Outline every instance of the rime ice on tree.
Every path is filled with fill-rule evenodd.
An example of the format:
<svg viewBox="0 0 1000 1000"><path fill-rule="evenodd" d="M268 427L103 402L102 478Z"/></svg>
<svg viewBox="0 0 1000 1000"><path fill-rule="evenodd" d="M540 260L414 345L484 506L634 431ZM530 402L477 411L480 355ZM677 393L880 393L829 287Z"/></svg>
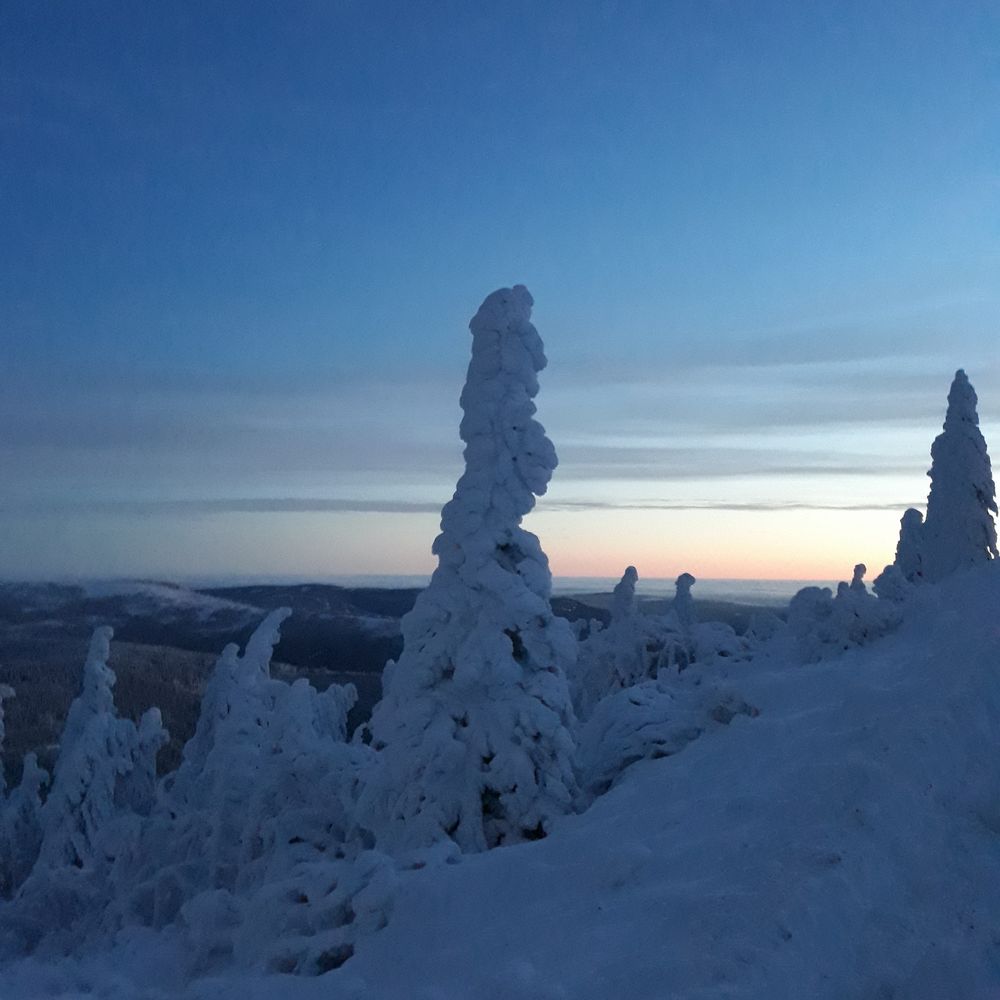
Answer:
<svg viewBox="0 0 1000 1000"><path fill-rule="evenodd" d="M588 719L597 702L616 690L630 686L641 680L646 673L643 633L636 604L635 592L638 576L635 566L629 566L614 589L611 607L611 619L607 628L601 629L598 622L592 623L592 632L578 647L576 668L571 677L571 688L578 721Z"/></svg>
<svg viewBox="0 0 1000 1000"><path fill-rule="evenodd" d="M404 649L398 662L387 665L384 677L385 697L373 714L371 733L382 760L363 798L363 815L388 850L418 848L449 837L466 851L543 835L552 817L569 810L575 788L572 766L572 709L565 675L576 653L570 625L553 616L549 603L551 575L538 539L519 525L546 489L557 460L553 446L534 417L537 374L546 364L542 342L530 320L532 297L522 285L490 294L471 322L472 355L461 403L464 414L460 429L466 466L452 499L442 510L441 531L432 548L439 561L431 581L403 622Z"/></svg>
<svg viewBox="0 0 1000 1000"><path fill-rule="evenodd" d="M672 605L672 609L682 629L690 630L696 622L696 611L694 605L694 600L691 590L696 581L692 574L686 572L679 575L675 582L675 597Z"/></svg>
<svg viewBox="0 0 1000 1000"><path fill-rule="evenodd" d="M931 486L928 498L927 515L920 531L924 578L935 583L956 571L985 563L997 556L997 537L993 517L997 512L995 489L986 443L978 425L977 397L964 371L958 370L948 396L948 407L943 431L932 444Z"/></svg>
<svg viewBox="0 0 1000 1000"><path fill-rule="evenodd" d="M907 581L915 582L924 578L922 546L923 516L920 511L909 507L901 517L899 538L897 545L894 564Z"/></svg>
<svg viewBox="0 0 1000 1000"><path fill-rule="evenodd" d="M158 709L150 709L142 718L139 729L129 720L117 717L113 695L116 674L107 666L113 630L100 626L93 635L85 665L81 692L71 705L64 728L51 790L41 813L43 833L40 856L44 865L85 867L95 855L98 835L124 807L147 813L152 804L156 754L166 739Z"/></svg>

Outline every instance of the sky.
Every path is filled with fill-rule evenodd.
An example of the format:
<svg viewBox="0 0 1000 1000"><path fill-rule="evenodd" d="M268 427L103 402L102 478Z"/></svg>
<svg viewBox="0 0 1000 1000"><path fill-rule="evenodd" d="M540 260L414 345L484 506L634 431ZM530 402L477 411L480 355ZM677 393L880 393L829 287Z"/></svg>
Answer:
<svg viewBox="0 0 1000 1000"><path fill-rule="evenodd" d="M1000 442L1000 6L992 2L521 2L58 3L0 4L0 578L264 576L301 579L430 572L439 512L462 469L458 400L469 355L468 320L493 288L526 283L549 361L536 403L561 460L549 490L524 525L538 534L558 576L613 575L632 562L644 577L846 579L858 560L877 570L891 559L902 509L926 501L929 453L955 369L964 367L977 391L986 442Z"/></svg>

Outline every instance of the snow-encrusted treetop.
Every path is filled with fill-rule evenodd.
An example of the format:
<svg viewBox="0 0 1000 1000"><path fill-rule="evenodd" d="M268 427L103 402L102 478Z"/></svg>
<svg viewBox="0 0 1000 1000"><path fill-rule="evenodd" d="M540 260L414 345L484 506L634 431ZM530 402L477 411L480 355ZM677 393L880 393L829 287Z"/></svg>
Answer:
<svg viewBox="0 0 1000 1000"><path fill-rule="evenodd" d="M80 694L71 705L61 739L61 746L65 747L74 744L94 717L115 714L113 689L117 678L108 665L113 628L101 625L95 629L92 635L84 668Z"/></svg>
<svg viewBox="0 0 1000 1000"><path fill-rule="evenodd" d="M948 405L943 431L934 441L932 447L931 486L928 498L927 516L920 532L924 577L934 583L956 571L984 563L997 556L997 537L993 517L997 512L995 487L985 441L979 427L976 393L963 370L957 370L948 397Z"/></svg>
<svg viewBox="0 0 1000 1000"><path fill-rule="evenodd" d="M372 715L373 745L384 750L378 773L369 784L364 808L382 843L392 849L426 845L447 836L472 851L543 832L551 816L568 809L575 786L570 759L572 712L565 674L576 653L570 625L553 616L549 603L552 576L538 539L519 524L545 491L557 462L555 449L534 417L537 374L546 364L541 340L530 320L532 297L522 285L491 293L471 321L472 355L461 399L465 468L451 501L442 509L441 531L432 548L439 561L429 585L401 624L405 647L398 663L387 665L384 681L385 697Z"/></svg>
<svg viewBox="0 0 1000 1000"><path fill-rule="evenodd" d="M638 574L635 566L628 566L625 571L619 583L613 588L612 620L624 620L630 618L635 612L635 591L638 580Z"/></svg>
<svg viewBox="0 0 1000 1000"><path fill-rule="evenodd" d="M635 684L646 674L644 636L634 595L639 574L634 566L628 566L619 582L613 590L610 621L607 628L600 628L598 623L592 623L590 635L578 645L575 669L571 677L571 690L578 721L586 720L598 702L614 691Z"/></svg>
<svg viewBox="0 0 1000 1000"><path fill-rule="evenodd" d="M908 508L901 517L900 532L896 550L894 564L907 581L914 582L923 579L923 514L915 508Z"/></svg>
<svg viewBox="0 0 1000 1000"><path fill-rule="evenodd" d="M675 596L672 607L679 623L683 629L689 629L696 623L696 613L694 605L694 600L691 590L697 579L690 573L685 572L678 576L675 582Z"/></svg>
<svg viewBox="0 0 1000 1000"><path fill-rule="evenodd" d="M466 466L452 499L442 510L441 532L432 549L444 566L454 566L465 580L473 581L486 562L493 562L495 537L517 523L534 507L536 495L544 494L557 463L555 449L534 417L536 410L533 400L538 391L537 373L547 365L542 342L530 319L533 300L525 287L520 285L490 294L471 322L472 355L460 403L464 414L460 427ZM531 558L542 563L545 571L528 581L533 590L546 598L551 584L545 558L535 542Z"/></svg>

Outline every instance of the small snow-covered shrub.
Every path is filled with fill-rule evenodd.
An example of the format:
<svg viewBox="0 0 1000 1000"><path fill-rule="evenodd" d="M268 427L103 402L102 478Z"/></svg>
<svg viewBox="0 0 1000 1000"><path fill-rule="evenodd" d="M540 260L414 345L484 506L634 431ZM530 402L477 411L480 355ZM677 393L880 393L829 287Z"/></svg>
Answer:
<svg viewBox="0 0 1000 1000"><path fill-rule="evenodd" d="M807 587L796 593L789 604L788 631L794 641L795 653L800 661L811 662L864 645L893 631L902 619L897 602L876 597L869 593L863 582L864 564L858 564L851 584L841 582L835 597L828 588Z"/></svg>
<svg viewBox="0 0 1000 1000"><path fill-rule="evenodd" d="M689 671L682 675L662 676L615 693L598 703L579 735L577 762L585 801L604 793L630 765L640 760L666 757L678 752L709 729L729 724L736 715L755 716L758 712L733 690Z"/></svg>
<svg viewBox="0 0 1000 1000"><path fill-rule="evenodd" d="M208 683L196 732L185 748L180 770L165 780L158 805L141 829L131 852L120 859L111 876L115 890L106 921L112 926L176 927L189 942L190 972L204 972L225 961L277 971L318 973L347 960L357 936L385 917L360 920L353 900L389 867L388 860L365 849L370 841L354 827L354 805L362 776L373 755L366 747L345 744L346 716L356 697L353 687L332 686L320 694L302 678L291 684L270 677L270 659L288 609L278 609L261 622L241 656L233 645L224 651Z"/></svg>
<svg viewBox="0 0 1000 1000"><path fill-rule="evenodd" d="M692 588L696 581L690 573L684 573L677 577L675 598L666 615L647 626L646 648L649 661L649 672L652 676L665 671L683 672L695 663L704 668L723 662L746 658L749 652L749 644L729 625L719 622L699 622Z"/></svg>
<svg viewBox="0 0 1000 1000"><path fill-rule="evenodd" d="M137 728L130 720L118 718L113 700L114 673L108 666L112 629L103 627L94 631L84 669L81 693L70 706L57 757L51 788L43 805L37 806L44 775L33 760L29 761L18 802L12 838L23 885L2 916L6 933L0 946L6 951L28 951L45 943L58 952L84 943L98 928L108 897L107 873L128 847L139 819L152 808L155 755L167 738L156 709L148 711Z"/></svg>
<svg viewBox="0 0 1000 1000"><path fill-rule="evenodd" d="M606 628L601 628L599 622L593 622L588 635L579 643L575 666L570 678L570 687L577 716L582 719L589 717L594 705L611 692L633 685L647 676L650 665L646 652L645 622L636 607L635 588L638 578L636 567L629 566L614 589L610 622Z"/></svg>

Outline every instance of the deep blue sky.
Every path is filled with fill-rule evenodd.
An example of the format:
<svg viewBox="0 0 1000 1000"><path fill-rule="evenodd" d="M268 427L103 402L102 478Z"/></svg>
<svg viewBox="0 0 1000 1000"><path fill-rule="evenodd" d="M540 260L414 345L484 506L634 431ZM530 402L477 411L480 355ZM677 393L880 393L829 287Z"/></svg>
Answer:
<svg viewBox="0 0 1000 1000"><path fill-rule="evenodd" d="M954 368L964 365L980 395L985 434L1000 428L1000 7L994 3L698 2L678 3L25 3L0 6L0 470L0 576L68 574L325 574L427 570L438 508L460 472L457 401L468 355L467 321L489 290L519 281L530 287L550 361L538 407L563 463L533 521L558 573L611 573L631 561L646 575L822 576L889 557L901 506L924 500L927 457Z"/></svg>

